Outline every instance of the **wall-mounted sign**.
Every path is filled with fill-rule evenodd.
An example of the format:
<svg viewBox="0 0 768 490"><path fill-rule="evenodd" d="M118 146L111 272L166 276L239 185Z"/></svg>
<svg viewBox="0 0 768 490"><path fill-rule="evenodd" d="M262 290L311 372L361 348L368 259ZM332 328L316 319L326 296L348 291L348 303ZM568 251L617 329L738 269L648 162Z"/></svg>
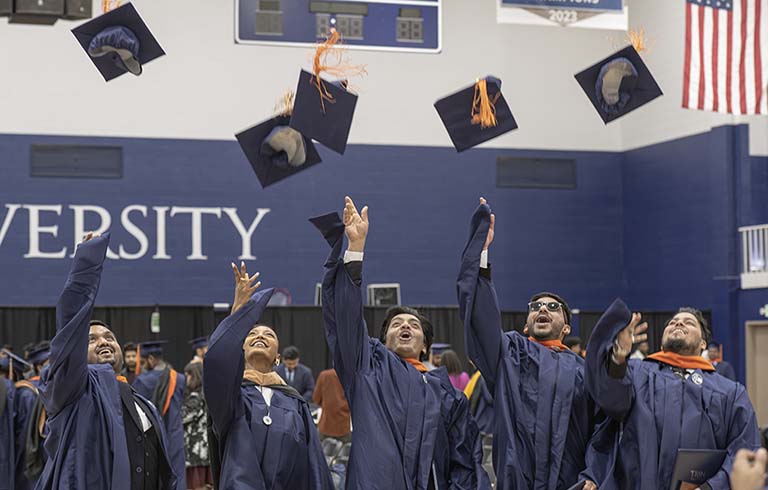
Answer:
<svg viewBox="0 0 768 490"><path fill-rule="evenodd" d="M626 30L628 26L628 11L624 4L623 0L499 0L497 22L502 23L524 24L535 25L589 28L615 30Z"/></svg>

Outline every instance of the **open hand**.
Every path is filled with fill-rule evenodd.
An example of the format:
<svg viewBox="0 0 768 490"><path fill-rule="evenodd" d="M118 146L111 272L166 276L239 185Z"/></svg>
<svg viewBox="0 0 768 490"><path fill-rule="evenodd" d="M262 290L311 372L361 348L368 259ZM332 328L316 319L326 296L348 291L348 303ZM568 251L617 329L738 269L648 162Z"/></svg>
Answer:
<svg viewBox="0 0 768 490"><path fill-rule="evenodd" d="M233 262L231 265L235 278L235 295L231 313L233 314L241 308L244 304L248 302L255 292L260 286L262 282L253 282L261 275L258 272L251 276L248 275L244 262L241 262L240 270Z"/></svg>
<svg viewBox="0 0 768 490"><path fill-rule="evenodd" d="M345 206L343 214L343 222L345 226L345 233L348 240L348 248L350 251L363 252L364 248L369 226L368 215L368 207L364 206L360 214L351 198L348 195L345 199Z"/></svg>
<svg viewBox="0 0 768 490"><path fill-rule="evenodd" d="M638 344L647 341L647 334L648 324L645 322L641 323L641 313L633 313L629 325L619 332L617 339L618 348L614 350L614 354L618 363L623 364L631 351L634 344Z"/></svg>
<svg viewBox="0 0 768 490"><path fill-rule="evenodd" d="M484 245L483 250L488 250L494 238L495 219L495 215L492 213L490 216L490 225L486 241ZM480 202L481 205L487 205L487 202L485 198L481 197Z"/></svg>

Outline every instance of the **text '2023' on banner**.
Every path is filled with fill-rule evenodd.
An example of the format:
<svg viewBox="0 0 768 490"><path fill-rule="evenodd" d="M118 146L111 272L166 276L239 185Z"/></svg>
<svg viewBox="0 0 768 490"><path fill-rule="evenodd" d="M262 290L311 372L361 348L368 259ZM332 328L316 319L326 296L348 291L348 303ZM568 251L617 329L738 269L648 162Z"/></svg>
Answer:
<svg viewBox="0 0 768 490"><path fill-rule="evenodd" d="M600 11L610 11L621 12L623 9L623 0L502 0L502 4L505 6L527 8L566 9Z"/></svg>

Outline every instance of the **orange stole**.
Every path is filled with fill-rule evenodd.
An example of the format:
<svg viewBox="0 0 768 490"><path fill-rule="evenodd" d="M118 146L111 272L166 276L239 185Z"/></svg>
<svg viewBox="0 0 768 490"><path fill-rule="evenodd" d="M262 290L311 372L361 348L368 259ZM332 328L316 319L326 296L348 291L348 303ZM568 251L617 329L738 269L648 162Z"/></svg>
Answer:
<svg viewBox="0 0 768 490"><path fill-rule="evenodd" d="M533 342L537 343L547 348L555 350L569 350L567 346L563 344L561 340L557 339L558 340L552 340L540 341L534 338L529 336L528 339Z"/></svg>
<svg viewBox="0 0 768 490"><path fill-rule="evenodd" d="M672 366L685 369L700 369L703 371L715 371L715 367L711 363L699 356L685 356L671 352L658 352L648 356L646 359L653 360Z"/></svg>
<svg viewBox="0 0 768 490"><path fill-rule="evenodd" d="M416 359L410 358L404 358L403 360L415 367L419 372L423 373L428 371L427 367L420 361Z"/></svg>

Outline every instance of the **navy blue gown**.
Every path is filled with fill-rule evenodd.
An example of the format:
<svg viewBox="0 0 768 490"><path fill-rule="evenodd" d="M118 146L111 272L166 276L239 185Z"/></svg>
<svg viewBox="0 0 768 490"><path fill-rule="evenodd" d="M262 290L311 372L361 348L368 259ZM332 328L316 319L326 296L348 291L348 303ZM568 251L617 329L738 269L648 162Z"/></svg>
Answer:
<svg viewBox="0 0 768 490"><path fill-rule="evenodd" d="M601 490L624 489L640 490L669 487L676 455L678 449L725 449L729 453L720 471L707 482L713 490L730 489L728 474L735 454L739 448L757 449L761 446L754 410L744 387L713 372L697 369L686 379L682 379L672 371L668 365L652 360L629 360L623 377L612 377L607 370L615 338L631 321L631 313L623 301L617 299L604 314L592 332L587 351L587 387L596 401L609 416L622 423L623 431L617 449L613 450L611 476L599 486Z"/></svg>
<svg viewBox="0 0 768 490"><path fill-rule="evenodd" d="M343 226L337 214L312 219L332 247L323 284L323 314L327 340L336 370L350 405L353 427L351 452L347 472L346 489L392 490L463 489L490 488L490 481L481 466L482 453L477 427L469 412L467 398L451 385L447 372L444 368L422 373L393 353L377 339L369 337L363 315L360 278L352 279L340 257L343 238Z"/></svg>
<svg viewBox="0 0 768 490"><path fill-rule="evenodd" d="M39 379L35 379L17 383L15 405L16 455L15 484L17 490L33 490L37 480L31 481L24 475L27 437L31 415L38 400L38 394L35 390L39 389ZM23 386L18 383L29 383Z"/></svg>
<svg viewBox="0 0 768 490"><path fill-rule="evenodd" d="M0 490L15 490L15 459L14 416L14 399L15 389L13 384L10 380L0 377L0 408Z"/></svg>
<svg viewBox="0 0 768 490"><path fill-rule="evenodd" d="M480 258L490 225L490 208L481 205L472 218L469 240L463 253L457 288L460 312L464 324L468 355L481 372L489 391L493 393L495 420L493 444L494 463L498 489L537 489L560 490L576 484L587 467L590 440L601 417L584 386L584 360L569 350L557 352L531 341L516 332L502 332L501 317L495 290L490 278L480 274ZM587 471L589 478L599 483L599 474Z"/></svg>
<svg viewBox="0 0 768 490"><path fill-rule="evenodd" d="M43 369L40 382L40 394L48 415L48 435L45 442L48 458L36 490L131 490L131 470L123 421L121 396L113 367L105 364L89 365L87 358L91 315L98 290L104 261L109 241L109 233L82 244L77 249L71 271L57 305L56 314L57 333L51 343L50 364ZM151 410L147 414L159 437L163 458L167 453L167 441L158 412ZM172 469L167 489L177 490L177 477ZM144 398L144 405L151 407L151 403Z"/></svg>
<svg viewBox="0 0 768 490"><path fill-rule="evenodd" d="M184 397L184 392L187 380L183 374L177 372L177 381L167 412L162 417L168 439L168 455L175 474L180 475L186 475L186 463L184 433L181 413ZM132 387L141 395L150 400L154 398L154 393L163 372L162 370L151 370L135 378ZM178 488L182 490L186 488L186 478L185 476L178 482ZM163 406L156 405L157 410L162 414Z"/></svg>
<svg viewBox="0 0 768 490"><path fill-rule="evenodd" d="M211 336L203 367L203 390L218 441L220 467L220 476L217 488L221 490L333 490L333 485L320 443L319 436L306 401L300 395L292 396L274 388L269 409L259 389L251 383L243 383L244 361L243 344L249 332L258 322L274 290L269 289L257 293L239 310L222 321ZM269 426L263 422L267 414L272 419Z"/></svg>

